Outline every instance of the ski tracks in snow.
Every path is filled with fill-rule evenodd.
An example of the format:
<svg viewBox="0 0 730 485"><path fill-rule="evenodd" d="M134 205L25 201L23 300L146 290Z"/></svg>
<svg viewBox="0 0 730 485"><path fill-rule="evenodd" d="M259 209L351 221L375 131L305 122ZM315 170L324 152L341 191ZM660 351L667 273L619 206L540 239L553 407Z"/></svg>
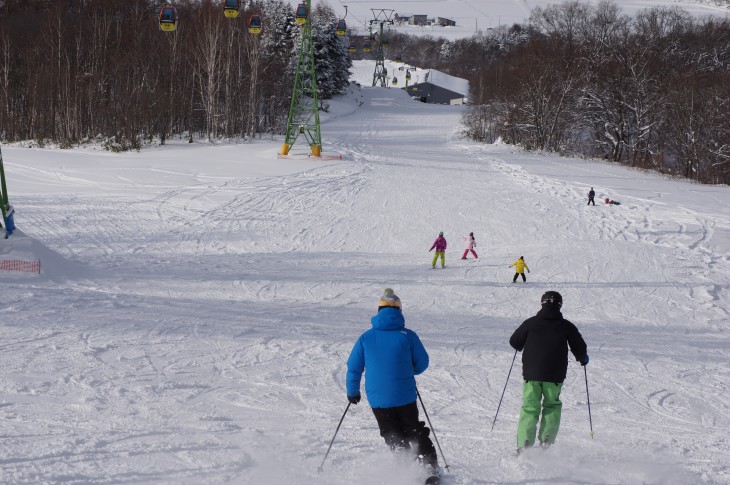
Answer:
<svg viewBox="0 0 730 485"><path fill-rule="evenodd" d="M535 482L624 483L722 483L728 477L726 430L730 422L726 336L729 257L720 251L729 232L728 216L678 204L656 194L642 199L608 169L567 169L564 160L458 141L459 108L415 104L400 90L366 89L358 111L323 126L327 139L346 159L324 167L283 176L233 177L212 181L189 180L178 186L163 182L32 201L35 235L70 259L94 266L84 278L10 285L12 305L1 310L8 323L2 327L2 480L7 482L268 483L418 483L422 477L385 451L366 399L349 410L322 475L316 472L345 405L346 360L357 337L367 329L384 287L392 286L403 302L407 325L419 334L430 354L432 364L417 382L453 474L446 484ZM494 431L490 430L513 354L507 340L516 326L538 310L540 294L550 288L563 292L565 316L576 323L589 344L591 394L595 439L589 438L583 369L571 359L563 395L564 411L559 444L544 454L512 458L520 400L521 364L517 356ZM597 178L624 205L586 207L585 193ZM431 269L430 245L442 229L449 243L445 269ZM524 254L530 268L527 284L511 283L513 261ZM479 259L461 260L463 236L474 231Z"/></svg>

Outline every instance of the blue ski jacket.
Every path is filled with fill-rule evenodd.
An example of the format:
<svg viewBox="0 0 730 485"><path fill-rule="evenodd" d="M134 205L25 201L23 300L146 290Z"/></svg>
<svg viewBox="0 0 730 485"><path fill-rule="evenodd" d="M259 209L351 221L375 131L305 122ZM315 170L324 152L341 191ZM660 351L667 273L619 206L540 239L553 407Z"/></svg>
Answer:
<svg viewBox="0 0 730 485"><path fill-rule="evenodd" d="M417 397L415 376L425 371L429 363L428 354L416 333L405 328L405 320L400 310L393 307L384 307L371 320L373 328L362 334L356 342L347 361L348 369L346 383L348 396L354 396L360 394L360 382L363 371L367 369L365 387L368 400L372 408L386 408L400 406L415 402Z"/></svg>

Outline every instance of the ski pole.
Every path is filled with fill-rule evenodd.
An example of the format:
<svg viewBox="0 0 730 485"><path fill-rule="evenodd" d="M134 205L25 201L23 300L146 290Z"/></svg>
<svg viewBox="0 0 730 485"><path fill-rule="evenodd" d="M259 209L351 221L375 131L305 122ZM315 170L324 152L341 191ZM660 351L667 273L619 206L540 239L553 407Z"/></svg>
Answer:
<svg viewBox="0 0 730 485"><path fill-rule="evenodd" d="M348 411L351 404L349 401L348 404L342 416L336 429L333 437L330 443L321 465L318 468L318 472L322 472L325 461L331 449L337 434L344 419Z"/></svg>
<svg viewBox="0 0 730 485"><path fill-rule="evenodd" d="M505 385L503 390L493 422L490 432L491 430L492 432L495 425L499 410L500 410L502 401L506 390L514 363L516 358L517 352L517 350L515 350L511 366L510 367Z"/></svg>
<svg viewBox="0 0 730 485"><path fill-rule="evenodd" d="M449 472L449 466L446 461L445 457L441 448L435 432L435 430L431 422L420 394L417 387L416 389L418 398L420 402L429 425L434 435L434 438L438 447L440 453L444 462L444 468Z"/></svg>
<svg viewBox="0 0 730 485"><path fill-rule="evenodd" d="M588 388L587 371L586 366L582 366L584 367L584 371L586 387L587 401L589 418L590 430L590 435L593 440L594 435L592 425L592 421L590 403Z"/></svg>

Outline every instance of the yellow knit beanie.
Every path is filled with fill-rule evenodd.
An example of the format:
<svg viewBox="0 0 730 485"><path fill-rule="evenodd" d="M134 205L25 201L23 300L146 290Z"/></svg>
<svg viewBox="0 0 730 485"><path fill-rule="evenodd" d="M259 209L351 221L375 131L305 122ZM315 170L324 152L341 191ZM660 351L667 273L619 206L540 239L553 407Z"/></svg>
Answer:
<svg viewBox="0 0 730 485"><path fill-rule="evenodd" d="M401 302L398 296L394 292L391 288L386 288L383 295L380 300L379 305L381 307L392 307L401 308Z"/></svg>

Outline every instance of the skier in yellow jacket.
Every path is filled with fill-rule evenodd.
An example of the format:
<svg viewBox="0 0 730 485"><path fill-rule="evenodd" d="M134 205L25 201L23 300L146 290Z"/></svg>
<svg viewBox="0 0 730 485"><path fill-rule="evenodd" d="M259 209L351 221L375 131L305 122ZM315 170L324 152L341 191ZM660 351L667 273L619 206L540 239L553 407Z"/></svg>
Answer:
<svg viewBox="0 0 730 485"><path fill-rule="evenodd" d="M528 273L530 272L529 268L524 260L524 256L520 256L519 259L508 267L516 267L516 272L513 278L513 283L515 283L519 275L521 275L523 282L527 283L526 282L526 278L524 272L526 268Z"/></svg>

